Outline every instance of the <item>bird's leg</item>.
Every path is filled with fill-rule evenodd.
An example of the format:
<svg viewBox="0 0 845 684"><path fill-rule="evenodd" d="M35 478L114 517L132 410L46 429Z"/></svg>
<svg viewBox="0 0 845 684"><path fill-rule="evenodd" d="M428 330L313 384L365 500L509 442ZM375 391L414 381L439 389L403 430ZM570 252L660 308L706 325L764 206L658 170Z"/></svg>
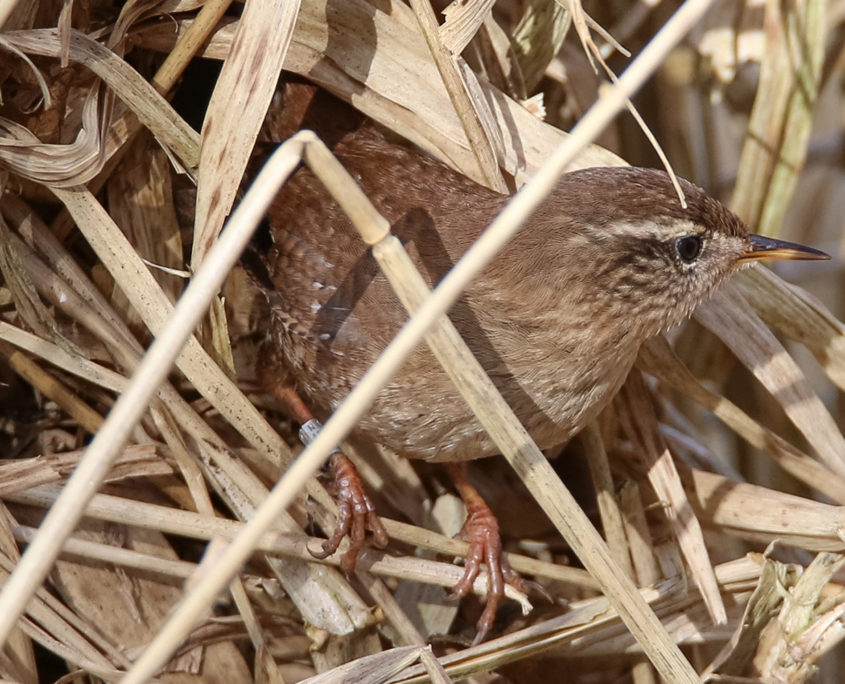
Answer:
<svg viewBox="0 0 845 684"><path fill-rule="evenodd" d="M349 536L350 544L341 561L341 567L346 571L354 570L359 552L363 548L368 530L372 533L373 545L380 549L388 545L388 535L376 513L374 505L366 493L358 471L352 461L337 448L329 457L328 464L332 483L331 489L337 500L338 510L336 526L332 534L322 545L322 552L309 551L314 557L322 559L332 555L338 548L344 537ZM301 424L300 439L305 445L309 444L322 426L304 403L298 393L292 387L275 387L273 393L285 403L293 418Z"/></svg>
<svg viewBox="0 0 845 684"><path fill-rule="evenodd" d="M488 572L488 590L485 608L477 623L477 634L473 644L480 643L492 627L500 600L504 593L505 583L510 584L523 593L527 593L537 585L524 579L511 569L503 555L498 520L477 490L468 481L466 471L466 463L445 463L448 471L467 510L467 518L459 534L459 538L469 543L470 547L466 557L464 574L452 590L450 597L457 598L462 597L469 593L479 573L482 562L486 564Z"/></svg>

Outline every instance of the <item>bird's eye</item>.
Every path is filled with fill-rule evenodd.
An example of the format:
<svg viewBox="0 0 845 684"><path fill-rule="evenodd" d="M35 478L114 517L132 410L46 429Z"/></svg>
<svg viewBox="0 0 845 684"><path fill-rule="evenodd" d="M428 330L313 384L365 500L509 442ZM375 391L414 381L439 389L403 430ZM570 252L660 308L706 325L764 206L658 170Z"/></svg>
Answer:
<svg viewBox="0 0 845 684"><path fill-rule="evenodd" d="M691 263L695 261L701 252L702 242L701 238L696 235L682 237L677 239L675 245L676 251L681 260L687 263Z"/></svg>

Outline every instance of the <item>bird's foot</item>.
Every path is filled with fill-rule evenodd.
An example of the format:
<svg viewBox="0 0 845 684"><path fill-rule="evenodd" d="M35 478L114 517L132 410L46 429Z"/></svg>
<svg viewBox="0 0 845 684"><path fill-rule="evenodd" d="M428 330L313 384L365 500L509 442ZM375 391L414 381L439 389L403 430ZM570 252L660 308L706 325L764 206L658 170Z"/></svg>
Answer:
<svg viewBox="0 0 845 684"><path fill-rule="evenodd" d="M494 624L497 608L504 593L505 583L524 593L536 592L549 596L539 585L523 578L510 567L503 553L498 520L484 500L473 486L467 482L463 466L459 464L448 464L447 468L452 476L467 510L467 518L457 537L469 543L469 550L466 556L464 573L449 595L450 598L461 598L470 592L484 562L487 567L488 575L488 589L485 607L476 625L477 633L472 645L482 642Z"/></svg>
<svg viewBox="0 0 845 684"><path fill-rule="evenodd" d="M346 571L354 570L359 552L364 546L368 529L372 533L373 545L379 548L387 546L389 540L386 530L375 512L375 507L366 493L358 471L350 459L337 449L329 456L328 465L330 477L330 487L337 500L338 508L336 526L330 537L322 545L322 551L308 550L315 558L324 559L336 552L345 537L349 537L351 544L341 560L341 567ZM293 387L277 381L269 372L265 377L265 391L282 400L286 405L290 414L301 426L299 436L303 444L307 446L315 439L322 426Z"/></svg>
<svg viewBox="0 0 845 684"><path fill-rule="evenodd" d="M309 551L316 558L323 559L333 554L338 548L343 539L348 536L350 541L349 547L341 560L341 567L346 571L354 570L358 555L366 541L367 531L372 533L372 544L378 548L383 548L387 546L389 539L386 531L375 511L375 507L366 493L359 474L351 460L341 453L336 451L330 456L329 467L338 506L337 524L332 534L322 545L322 551Z"/></svg>

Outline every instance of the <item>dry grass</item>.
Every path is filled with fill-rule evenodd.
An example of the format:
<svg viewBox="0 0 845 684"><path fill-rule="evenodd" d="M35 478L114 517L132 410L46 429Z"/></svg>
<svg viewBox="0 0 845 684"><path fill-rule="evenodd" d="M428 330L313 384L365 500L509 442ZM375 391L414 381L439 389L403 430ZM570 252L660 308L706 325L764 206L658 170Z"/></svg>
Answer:
<svg viewBox="0 0 845 684"><path fill-rule="evenodd" d="M285 147L275 172L238 201L243 176L282 69L306 76L463 173L493 187L538 176L530 198L566 159L597 135L600 145L583 149L571 166L655 163L646 138L623 117L606 124L625 103L622 89L602 86L581 46L590 23L577 2L517 1L461 4L439 29L425 2L389 0L207 2L183 2L65 5L47 0L21 0L0 6L0 77L0 216L0 371L4 454L0 466L0 628L12 629L0 658L0 677L24 683L55 679L67 672L117 680L159 635L128 681L139 681L179 648L168 669L223 681L358 681L482 679L653 682L656 674L613 609L614 604L666 679L688 682L692 674L672 642L699 673L795 682L808 678L824 655L819 681L841 681L844 591L845 450L837 392L845 388L845 329L838 319L839 259L776 273L756 267L734 279L684 327L647 345L618 401L552 464L520 446L519 429L493 401L479 407L524 483L498 458L476 465L473 475L501 518L513 568L537 578L555 598L524 616L502 609L499 637L469 649L476 604L450 604L441 592L461 574L448 560L466 549L453 535L459 515L434 470L411 465L371 445L352 445L394 540L390 555L366 551L353 578L308 555L310 520L329 528L335 506L311 474L322 458L317 443L291 468L296 447L285 421L254 388L248 286L231 262L275 189L304 153L311 164L318 151L298 138ZM755 229L841 253L838 152L842 138L842 2L717 3L682 43L652 63L658 70L634 101L677 172L726 200ZM483 257L427 300L377 221L365 211L360 223L402 289L406 303L421 314L393 351L409 347L426 331L469 394L485 391L483 374L467 378L471 362L439 313ZM636 56L676 7L635 5L618 14L597 2L585 8ZM224 62L198 134L168 101L174 90L202 94L197 55ZM168 370L193 322L167 323L188 272L196 273L183 311L203 324ZM601 524L608 550L593 540L558 474ZM327 447L352 424L363 403L341 409L321 441ZM598 54L619 72L627 64L592 24ZM664 624L649 623L631 582ZM221 250L214 247L219 230L237 205ZM514 210L487 245L505 239ZM535 115L541 85L548 124ZM683 30L670 26L662 39L680 42ZM51 519L42 514L62 496Z"/></svg>

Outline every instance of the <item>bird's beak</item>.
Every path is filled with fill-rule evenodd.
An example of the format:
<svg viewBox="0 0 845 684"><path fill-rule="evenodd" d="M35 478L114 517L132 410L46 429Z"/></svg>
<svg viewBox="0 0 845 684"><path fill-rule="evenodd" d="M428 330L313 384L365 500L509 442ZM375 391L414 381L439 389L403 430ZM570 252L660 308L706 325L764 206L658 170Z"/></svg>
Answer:
<svg viewBox="0 0 845 684"><path fill-rule="evenodd" d="M749 235L751 245L751 249L743 254L738 258L738 262L748 262L763 259L796 260L825 260L830 259L829 255L819 250L807 246L775 239L755 234Z"/></svg>

